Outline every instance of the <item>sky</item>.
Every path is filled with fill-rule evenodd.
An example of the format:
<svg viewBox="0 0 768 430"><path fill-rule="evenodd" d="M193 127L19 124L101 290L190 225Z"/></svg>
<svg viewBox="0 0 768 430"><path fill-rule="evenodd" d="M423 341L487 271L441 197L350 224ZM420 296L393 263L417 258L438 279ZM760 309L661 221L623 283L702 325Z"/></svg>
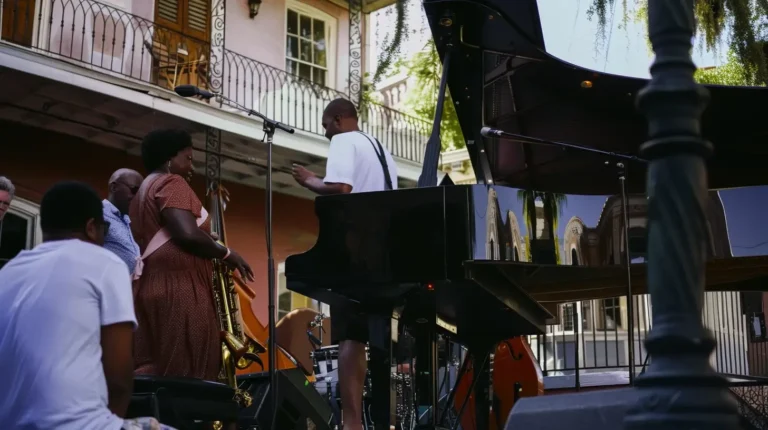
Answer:
<svg viewBox="0 0 768 430"><path fill-rule="evenodd" d="M649 69L653 56L648 47L644 28L646 24L641 22L630 22L626 29L621 28L622 2L616 0L613 23L609 20L604 48L596 49L597 22L586 17L591 0L538 0L538 4L547 51L551 54L573 64L608 73L645 78L649 78ZM733 256L768 255L768 224L761 219L768 210L768 187L753 187L719 191L725 208ZM607 196L579 196L571 195L559 221L558 236L563 239L566 224L571 217L578 216L590 227L594 227L598 220ZM408 16L409 37L402 49L403 56L407 57L421 50L431 36L419 0L411 0ZM715 53L704 52L694 40L694 61L698 67L716 66L724 63L727 46L723 43ZM374 31L379 42L394 29L394 12L381 11L374 14ZM500 206L513 208L522 223L522 208L514 193L499 193ZM378 45L372 59L374 65L381 49Z"/></svg>

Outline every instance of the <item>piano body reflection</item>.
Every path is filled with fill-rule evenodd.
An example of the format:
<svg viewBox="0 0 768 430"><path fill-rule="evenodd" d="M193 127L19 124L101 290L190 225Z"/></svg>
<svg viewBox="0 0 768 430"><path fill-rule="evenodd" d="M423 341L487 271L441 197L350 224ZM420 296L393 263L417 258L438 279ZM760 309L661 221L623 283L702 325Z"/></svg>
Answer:
<svg viewBox="0 0 768 430"><path fill-rule="evenodd" d="M487 355L497 342L516 336L542 333L546 320L552 316L522 289L474 261L513 255L508 246L501 245L495 221L498 211L487 214L489 197L496 193L482 185L420 188L381 192L317 197L315 206L320 228L316 245L306 253L288 257L285 264L288 289L332 305L353 302L370 312L390 316L395 309L398 324L408 326L415 339L418 372L428 376L418 390L424 405L435 405L437 400L437 332L442 331L474 352L477 362L475 369L487 368ZM390 363L389 338L396 337L397 331L390 326L388 330L372 333L370 365L373 389L389 386ZM393 406L374 391L374 407L379 411L373 418L376 427L388 425ZM479 387L487 392L487 375L477 371ZM437 408L433 408L432 423L438 422ZM488 214L494 219L489 231ZM376 377L374 368L384 367Z"/></svg>
<svg viewBox="0 0 768 430"><path fill-rule="evenodd" d="M561 302L645 294L645 264L629 264L634 244L645 242L644 228L638 228L645 204L646 164L641 160L615 159L604 152L635 156L647 136L647 120L635 109L635 97L648 81L587 70L547 54L536 0L422 0L443 66L444 76L451 93L478 185L432 187L316 198L320 230L316 246L307 252L286 259L287 288L329 304L351 300L373 311L391 312L413 330L438 327L475 351L478 370L484 349L506 337L539 332ZM712 100L703 117L703 135L715 145L715 156L708 161L709 185L713 190L747 186L751 189L731 190L730 210L723 202L726 191L710 193L708 215L713 238L708 254L707 291L763 293L768 277L768 253L757 248L752 254L733 251L728 234L736 214L768 210L765 142L768 135L761 119L768 117L768 89L709 86ZM487 125L518 136L513 139L484 138L479 131ZM755 223L740 229L743 238L750 230L757 244L768 232L765 225ZM553 201L568 201L570 208L580 199L586 202L577 212L562 216ZM477 405L476 429L487 429L486 405ZM488 403L487 382L478 378L476 401ZM423 331L432 350L427 360L434 367L434 333ZM437 165L437 154L428 148L424 166ZM434 376L429 389L434 401ZM556 143L571 143L570 149Z"/></svg>

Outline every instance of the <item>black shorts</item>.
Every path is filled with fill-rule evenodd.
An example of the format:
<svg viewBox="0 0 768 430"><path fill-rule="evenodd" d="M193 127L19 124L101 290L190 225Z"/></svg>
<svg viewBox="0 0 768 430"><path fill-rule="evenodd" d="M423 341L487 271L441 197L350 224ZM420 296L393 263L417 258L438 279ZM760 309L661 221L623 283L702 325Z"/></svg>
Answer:
<svg viewBox="0 0 768 430"><path fill-rule="evenodd" d="M361 311L353 305L347 306L331 306L331 344L338 345L341 341L350 340L362 343L367 343L370 339L370 332L372 326L376 334L382 329L382 325L390 323L389 317L378 315L370 315ZM413 358L414 348L414 338L402 332L399 337L400 341L392 344L395 361L399 364L408 362Z"/></svg>
<svg viewBox="0 0 768 430"><path fill-rule="evenodd" d="M362 343L367 343L369 339L369 323L368 315L364 313L353 305L347 306L331 306L331 344L338 345L341 341L350 340Z"/></svg>

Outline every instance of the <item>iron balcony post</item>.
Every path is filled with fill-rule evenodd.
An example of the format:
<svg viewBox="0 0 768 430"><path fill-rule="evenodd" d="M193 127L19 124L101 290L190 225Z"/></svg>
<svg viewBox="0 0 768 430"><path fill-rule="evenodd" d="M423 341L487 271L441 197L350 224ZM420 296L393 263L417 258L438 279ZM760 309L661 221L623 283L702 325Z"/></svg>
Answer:
<svg viewBox="0 0 768 430"><path fill-rule="evenodd" d="M648 267L648 286L651 296L653 325L646 341L646 348L651 357L651 363L646 373L636 378L638 401L628 412L624 421L625 429L740 429L735 402L728 391L726 380L717 374L708 361L716 343L711 333L704 328L701 320L704 292L706 255L708 230L704 207L707 197L707 171L705 160L712 152L712 144L702 139L699 120L709 98L708 90L693 81L695 66L690 55L694 30L694 0L649 0L649 34L656 57L651 67L652 80L638 95L638 107L649 119L649 139L641 148L642 155L649 160L647 190L649 200Z"/></svg>

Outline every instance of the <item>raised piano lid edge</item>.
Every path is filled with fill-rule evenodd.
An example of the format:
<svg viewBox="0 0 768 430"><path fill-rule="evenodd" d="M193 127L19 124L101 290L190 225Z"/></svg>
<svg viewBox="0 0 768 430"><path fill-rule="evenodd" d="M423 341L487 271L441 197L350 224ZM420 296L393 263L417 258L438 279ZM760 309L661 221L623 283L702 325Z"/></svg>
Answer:
<svg viewBox="0 0 768 430"><path fill-rule="evenodd" d="M546 189L536 186L536 171L531 171L531 177L523 182L510 182L496 173L489 156L493 151L493 140L483 140L478 131L485 125L483 111L485 107L482 98L472 96L483 93L484 79L466 79L477 73L468 73L465 69L484 63L482 53L487 52L484 46L474 46L459 40L462 32L457 30L464 24L465 19L482 19L486 21L495 17L508 23L510 28L510 37L515 38L515 52L496 49L492 53L499 53L513 57L525 56L528 61L545 62L559 68L575 79L600 80L603 86L620 86L634 89L633 94L648 83L647 79L630 77L601 72L574 65L547 53L545 49L536 0L517 0L511 6L504 4L505 8L513 7L529 13L515 14L515 20L493 5L494 1L468 0L424 0L424 5L439 54L443 58L450 40L456 53L453 58L463 58L450 66L449 87L455 100L461 101L456 107L469 154L478 183L493 183L520 188ZM727 100L737 94L749 94L753 97L768 96L768 87L728 87L713 85L705 86ZM473 6L478 10L487 11L483 14L465 13L453 16L455 24L450 29L439 24L444 11L451 8L467 8ZM735 184L713 184L719 186L747 186L762 185L753 179L743 178ZM571 194L606 194L602 191L570 190L548 190ZM533 29L532 34L519 29L519 16L536 21L524 23ZM589 142L571 142L588 146Z"/></svg>
<svg viewBox="0 0 768 430"><path fill-rule="evenodd" d="M463 263L467 278L497 297L500 297L499 289L511 298L503 301L510 311L516 312L530 323L540 329L541 333L527 333L531 334L543 334L546 320L553 318L551 313L528 293L496 269L496 265L501 262L486 260L470 260Z"/></svg>

